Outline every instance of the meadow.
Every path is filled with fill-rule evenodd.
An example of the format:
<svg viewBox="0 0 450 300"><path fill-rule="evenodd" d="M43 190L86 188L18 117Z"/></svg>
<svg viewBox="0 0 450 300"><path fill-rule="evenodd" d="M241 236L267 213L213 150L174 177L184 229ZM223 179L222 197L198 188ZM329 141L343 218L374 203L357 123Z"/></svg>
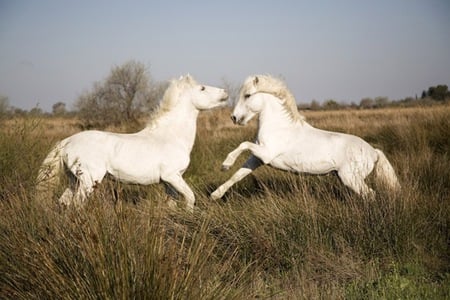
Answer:
<svg viewBox="0 0 450 300"><path fill-rule="evenodd" d="M191 155L191 164L184 176L196 194L197 204L194 214L185 212L180 198L179 209L169 208L163 185L142 186L124 185L109 179L103 181L84 208L59 208L55 199L44 199L37 197L34 189L37 172L42 161L56 141L80 130L76 118L35 117L0 120L0 299L450 299L450 105L427 107L303 112L308 122L315 127L358 135L384 152L394 167L402 185L402 191L394 195L369 177L369 183L378 193L373 201L362 199L343 186L335 174L320 176L290 174L264 166L233 187L221 201L213 201L207 196L235 172L248 155L243 155L230 171L220 172L221 164L227 153L244 140L253 140L256 132L256 121L245 127L234 126L229 119L230 110L226 109L200 113L196 142ZM127 132L137 129L122 127L107 130Z"/></svg>

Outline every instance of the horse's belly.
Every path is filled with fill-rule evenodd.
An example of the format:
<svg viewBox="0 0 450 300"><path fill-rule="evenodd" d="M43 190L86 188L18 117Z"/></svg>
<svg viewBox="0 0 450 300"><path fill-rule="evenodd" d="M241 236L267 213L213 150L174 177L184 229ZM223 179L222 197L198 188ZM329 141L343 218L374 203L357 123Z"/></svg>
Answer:
<svg viewBox="0 0 450 300"><path fill-rule="evenodd" d="M270 163L273 167L288 171L301 173L324 174L334 170L336 170L336 166L334 162L329 160L317 160L311 161L300 159L297 157L288 157L282 156L275 159Z"/></svg>
<svg viewBox="0 0 450 300"><path fill-rule="evenodd" d="M159 182L160 178L160 174L159 170L156 166L153 168L144 168L141 166L137 165L133 167L129 166L128 168L124 169L109 169L108 172L110 174L115 178L122 182L135 184L139 184L146 185Z"/></svg>
<svg viewBox="0 0 450 300"><path fill-rule="evenodd" d="M182 175L189 165L189 157L183 153L177 153L164 157L162 153L158 153L158 151L154 151L151 153L147 153L147 156L141 154L134 155L130 157L116 157L115 161L109 164L108 172L119 180L123 182L146 185L159 182L165 175L178 173Z"/></svg>
<svg viewBox="0 0 450 300"><path fill-rule="evenodd" d="M115 178L122 182L127 183L139 184L146 185L159 182L159 174L152 174L153 172L142 173L142 174L135 172L137 173L131 173L117 172L111 171L113 172L107 172L110 174Z"/></svg>

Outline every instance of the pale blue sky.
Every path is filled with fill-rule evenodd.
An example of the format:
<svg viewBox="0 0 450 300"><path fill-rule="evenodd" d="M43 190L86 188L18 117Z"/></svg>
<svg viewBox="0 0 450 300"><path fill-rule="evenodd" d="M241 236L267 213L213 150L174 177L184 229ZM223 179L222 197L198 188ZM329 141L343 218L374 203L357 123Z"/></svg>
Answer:
<svg viewBox="0 0 450 300"><path fill-rule="evenodd" d="M249 74L261 73L282 76L300 103L308 103L314 99L320 101L331 99L344 102L358 102L364 97L386 96L393 100L415 95L433 85L450 83L450 0L385 0L371 1L353 0L331 1L245 1L241 0L203 1L112 1L0 0L0 95L7 96L12 106L28 109L37 106L49 112L54 103L64 101L70 109L79 95L107 76L112 67L133 59L148 65L151 76L158 81L167 80L189 72L200 82L212 85L222 85L223 79L239 85Z"/></svg>

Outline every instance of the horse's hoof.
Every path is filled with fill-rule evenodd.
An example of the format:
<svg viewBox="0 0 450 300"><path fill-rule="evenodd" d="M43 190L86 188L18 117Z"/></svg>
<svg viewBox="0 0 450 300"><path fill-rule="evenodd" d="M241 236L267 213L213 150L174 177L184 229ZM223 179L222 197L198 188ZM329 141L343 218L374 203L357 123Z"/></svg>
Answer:
<svg viewBox="0 0 450 300"><path fill-rule="evenodd" d="M221 197L217 191L213 191L215 192L211 193L210 198L215 201L216 200L220 199Z"/></svg>
<svg viewBox="0 0 450 300"><path fill-rule="evenodd" d="M230 166L224 165L222 165L221 170L222 171L226 171L230 169Z"/></svg>

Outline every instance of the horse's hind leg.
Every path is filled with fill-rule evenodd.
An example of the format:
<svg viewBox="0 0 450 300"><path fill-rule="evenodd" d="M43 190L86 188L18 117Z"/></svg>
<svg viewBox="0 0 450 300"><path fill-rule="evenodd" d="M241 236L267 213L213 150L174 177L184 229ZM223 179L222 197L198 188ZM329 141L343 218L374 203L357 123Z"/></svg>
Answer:
<svg viewBox="0 0 450 300"><path fill-rule="evenodd" d="M78 177L78 186L77 190L75 194L75 205L82 206L86 200L94 191L98 184L100 184L106 172L99 171L101 172L96 172L84 173Z"/></svg>
<svg viewBox="0 0 450 300"><path fill-rule="evenodd" d="M68 177L69 182L69 186L63 193L58 200L58 203L67 206L71 205L73 202L77 187L77 179L70 170L66 170L66 174Z"/></svg>
<svg viewBox="0 0 450 300"><path fill-rule="evenodd" d="M359 195L370 198L374 197L375 193L370 187L368 187L364 180L364 177L358 175L353 173L348 172L344 172L338 171L338 175L341 180L343 184L350 188Z"/></svg>
<svg viewBox="0 0 450 300"><path fill-rule="evenodd" d="M59 203L60 204L64 204L62 205L68 206L73 203L72 202L74 197L74 191L72 187L68 187L60 197L58 201Z"/></svg>
<svg viewBox="0 0 450 300"><path fill-rule="evenodd" d="M165 191L168 196L167 199L167 204L170 208L174 208L178 206L174 200L174 199L178 199L179 194L178 193L176 189L170 184L166 182L163 182L165 187Z"/></svg>
<svg viewBox="0 0 450 300"><path fill-rule="evenodd" d="M59 199L58 202L63 205L68 206L75 204L75 206L81 206L82 204L90 193L88 191L85 184L77 180L75 183L71 184L71 186L66 189Z"/></svg>
<svg viewBox="0 0 450 300"><path fill-rule="evenodd" d="M163 182L165 187L165 191L167 195L177 200L179 195L178 192L172 185L167 182Z"/></svg>
<svg viewBox="0 0 450 300"><path fill-rule="evenodd" d="M106 170L93 168L89 169L86 167L81 165L81 163L79 163L69 170L75 177L71 184L70 188L66 189L58 202L68 205L73 204L78 207L82 206L86 200L89 196L94 190L97 184L101 182L106 173Z"/></svg>

